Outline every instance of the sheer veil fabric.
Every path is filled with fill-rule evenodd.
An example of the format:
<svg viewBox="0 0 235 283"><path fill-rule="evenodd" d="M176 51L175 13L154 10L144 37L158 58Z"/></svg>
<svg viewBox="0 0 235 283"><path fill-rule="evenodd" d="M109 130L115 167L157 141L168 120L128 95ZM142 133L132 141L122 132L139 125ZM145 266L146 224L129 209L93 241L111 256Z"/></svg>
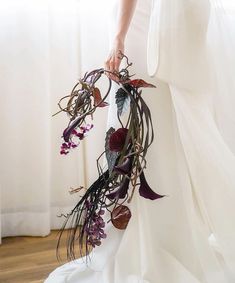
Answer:
<svg viewBox="0 0 235 283"><path fill-rule="evenodd" d="M12 0L6 1L0 0L0 84L1 88L0 101L0 130L2 134L0 144L0 244L2 237L27 235L36 236L45 236L49 234L51 229L59 229L63 223L63 219L56 216L70 210L77 201L77 196L71 196L68 192L69 187L85 182L87 178L83 166L88 160L82 149L73 155L62 158L59 153L61 142L61 130L67 122L63 116L51 117L58 110L57 103L62 96L70 91L72 85L80 75L79 52L80 41L76 35L79 34L79 6L77 0L70 0L68 5L67 0ZM92 148L97 149L98 144Z"/></svg>
<svg viewBox="0 0 235 283"><path fill-rule="evenodd" d="M86 266L84 259L63 265L51 273L45 283L93 283L180 283L235 283L235 226L233 222L235 215L235 177L234 173L235 163L235 132L233 112L235 88L232 76L235 58L233 53L235 33L234 22L234 4L228 0L215 1L199 0L167 0L149 1L139 0L137 8L128 37L126 53L134 63L133 73L157 85L157 89L144 92L144 96L151 108L155 127L156 137L148 156L147 173L152 188L168 196L158 201L151 201L141 198L136 194L131 204L132 218L126 230L122 232L108 224L106 228L108 235L102 246L95 249L91 255L92 261ZM114 93L110 101L108 125L116 126ZM113 28L115 25L115 16L112 15ZM117 2L113 0L114 10Z"/></svg>

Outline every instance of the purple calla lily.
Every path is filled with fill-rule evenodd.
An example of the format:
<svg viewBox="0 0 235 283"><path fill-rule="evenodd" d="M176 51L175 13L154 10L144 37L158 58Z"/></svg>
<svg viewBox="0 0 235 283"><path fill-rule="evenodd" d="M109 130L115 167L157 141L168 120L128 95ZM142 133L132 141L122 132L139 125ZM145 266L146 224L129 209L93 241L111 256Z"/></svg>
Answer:
<svg viewBox="0 0 235 283"><path fill-rule="evenodd" d="M122 183L118 189L114 192L109 193L106 197L112 200L112 199L119 198L117 199L122 199L126 197L129 186L130 180L129 178L124 177L124 179Z"/></svg>
<svg viewBox="0 0 235 283"><path fill-rule="evenodd" d="M123 163L114 167L114 170L119 173L121 174L125 174L123 175L129 174L132 168L132 159L134 158L127 157Z"/></svg>
<svg viewBox="0 0 235 283"><path fill-rule="evenodd" d="M147 199L154 200L164 197L166 195L161 195L154 192L149 186L145 178L145 176L143 172L140 175L140 183L139 192L140 196L141 196Z"/></svg>

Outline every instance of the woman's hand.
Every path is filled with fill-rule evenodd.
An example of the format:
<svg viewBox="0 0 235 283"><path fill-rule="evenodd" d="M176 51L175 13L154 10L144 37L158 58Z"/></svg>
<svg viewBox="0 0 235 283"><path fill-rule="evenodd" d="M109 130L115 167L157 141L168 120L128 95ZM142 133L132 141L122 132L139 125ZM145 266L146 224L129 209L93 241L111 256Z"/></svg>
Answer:
<svg viewBox="0 0 235 283"><path fill-rule="evenodd" d="M109 74L109 72L117 73L119 70L120 65L122 58L121 54L124 54L124 43L127 32L134 12L136 6L137 0L119 0L119 10L118 17L116 34L113 46L109 55L105 63L105 68L107 72L107 75L112 79L117 80L117 77L113 74Z"/></svg>
<svg viewBox="0 0 235 283"><path fill-rule="evenodd" d="M120 72L119 71L119 68L121 63L122 57L121 55L124 54L124 40L122 39L116 38L114 41L114 43L109 55L106 61L105 62L105 69L107 72L108 70L107 74L110 78L114 80L118 78L113 74L110 74L108 72L116 73Z"/></svg>

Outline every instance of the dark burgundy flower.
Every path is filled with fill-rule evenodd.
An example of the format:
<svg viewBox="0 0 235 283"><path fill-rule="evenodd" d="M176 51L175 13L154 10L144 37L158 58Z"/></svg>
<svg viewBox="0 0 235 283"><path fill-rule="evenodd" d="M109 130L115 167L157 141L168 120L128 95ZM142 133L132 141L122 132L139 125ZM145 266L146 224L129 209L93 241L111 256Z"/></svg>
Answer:
<svg viewBox="0 0 235 283"><path fill-rule="evenodd" d="M80 143L75 144L74 142L64 142L63 144L62 142L60 153L60 154L64 155L62 154L66 155L68 154L70 149L72 148L76 148L79 144Z"/></svg>
<svg viewBox="0 0 235 283"><path fill-rule="evenodd" d="M86 124L85 126L81 126L80 128L83 133L85 133L92 129L94 126L93 124Z"/></svg>
<svg viewBox="0 0 235 283"><path fill-rule="evenodd" d="M130 179L126 177L125 176L123 181L117 190L108 194L107 196L106 194L106 197L112 200L113 199L122 199L126 197L129 187Z"/></svg>
<svg viewBox="0 0 235 283"><path fill-rule="evenodd" d="M148 199L153 200L158 199L164 197L164 195L160 195L154 192L149 186L145 178L145 176L143 172L140 175L140 183L139 192L140 196L141 196Z"/></svg>
<svg viewBox="0 0 235 283"><path fill-rule="evenodd" d="M121 205L120 205L114 209L111 214L111 220L113 225L118 229L125 230L127 226L132 215L130 210L127 206Z"/></svg>
<svg viewBox="0 0 235 283"><path fill-rule="evenodd" d="M119 173L122 174L129 174L132 168L132 158L128 157L129 158L126 158L124 162L121 164L114 167L114 170Z"/></svg>
<svg viewBox="0 0 235 283"><path fill-rule="evenodd" d="M126 128L120 128L110 135L109 144L109 148L111 151L120 152L123 148L125 144L126 139L128 131L128 129Z"/></svg>
<svg viewBox="0 0 235 283"><path fill-rule="evenodd" d="M70 152L62 149L60 151L61 156L62 155L66 155Z"/></svg>
<svg viewBox="0 0 235 283"><path fill-rule="evenodd" d="M80 133L80 132L75 135L81 140L85 139L84 138L84 133Z"/></svg>

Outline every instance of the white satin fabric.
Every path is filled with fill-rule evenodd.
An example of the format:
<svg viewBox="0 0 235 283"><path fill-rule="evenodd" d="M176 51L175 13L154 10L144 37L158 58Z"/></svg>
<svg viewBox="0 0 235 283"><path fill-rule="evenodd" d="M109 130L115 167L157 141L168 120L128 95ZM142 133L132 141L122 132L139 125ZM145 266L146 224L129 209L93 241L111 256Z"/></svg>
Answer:
<svg viewBox="0 0 235 283"><path fill-rule="evenodd" d="M234 66L234 56L232 52L234 33L233 17L225 11L233 12L233 5L230 1L184 0L153 1L153 8L150 1L140 0L128 36L126 53L134 63L133 74L158 85L156 90L144 90L143 95L151 109L156 135L155 141L148 154L147 175L153 190L169 195L161 200L151 201L141 198L136 194L131 204L133 215L127 229L122 233L108 223L107 228L108 237L101 246L93 250L91 263L87 267L83 259L61 266L49 275L45 283L166 283L235 283L235 227L234 223L235 211L235 175L234 138L235 131L232 111L234 104L234 87L232 77L232 70ZM116 125L114 95L110 101L109 124ZM153 77L149 77L147 69Z"/></svg>

